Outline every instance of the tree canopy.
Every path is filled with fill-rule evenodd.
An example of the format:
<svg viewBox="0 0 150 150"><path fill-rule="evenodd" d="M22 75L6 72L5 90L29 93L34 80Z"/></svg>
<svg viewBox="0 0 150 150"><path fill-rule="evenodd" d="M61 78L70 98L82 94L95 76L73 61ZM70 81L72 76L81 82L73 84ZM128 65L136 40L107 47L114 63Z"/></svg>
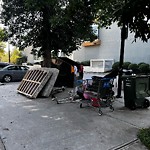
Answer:
<svg viewBox="0 0 150 150"><path fill-rule="evenodd" d="M51 53L52 50L57 54L60 49L66 54L70 54L72 51L76 50L83 40L93 40L95 37L92 30L92 25L97 9L96 5L100 2L97 0L13 0L9 1L7 0L3 0L1 18L5 26L7 26L8 32L9 41L14 45L19 47L20 49L24 49L25 47L32 46L34 51L38 50L39 55L43 55L44 61L44 66L50 67L50 63Z"/></svg>
<svg viewBox="0 0 150 150"><path fill-rule="evenodd" d="M14 64L22 64L18 62L18 61L24 57L21 52L20 52L18 48L15 48L11 50L10 53L10 62ZM0 61L4 62L8 62L9 58L9 53L8 52L3 50L4 51L0 51Z"/></svg>
<svg viewBox="0 0 150 150"><path fill-rule="evenodd" d="M105 27L110 25L114 22L117 22L119 27L123 28L123 23L127 27L129 27L129 30L135 34L135 40L140 37L143 41L147 42L150 37L150 12L149 14L150 6L150 1L148 0L143 1L143 0L85 0L13 0L9 1L7 0L3 0L1 18L2 22L7 28L9 41L20 49L24 49L25 47L32 46L33 48L33 53L38 51L39 55L42 55L44 59L44 66L50 67L51 50L56 54L60 50L66 54L70 54L70 53L78 48L83 40L93 40L95 37L92 30L92 22L98 22L100 27Z"/></svg>
<svg viewBox="0 0 150 150"><path fill-rule="evenodd" d="M5 52L4 49L6 46L3 41L4 41L5 34L4 30L0 28L0 61L2 61L2 57L3 57Z"/></svg>
<svg viewBox="0 0 150 150"><path fill-rule="evenodd" d="M16 64L18 59L21 57L21 51L20 53L19 49L13 49L10 56L11 63L12 63Z"/></svg>
<svg viewBox="0 0 150 150"><path fill-rule="evenodd" d="M117 22L119 27L122 27L125 22L125 24L128 28L129 27L130 32L133 32L135 36L135 42L137 38L140 38L142 41L147 42L150 37L150 1L148 0L122 0L102 0L99 6L98 7L100 8L98 12L97 20L99 23L101 27L106 27L110 26L113 22Z"/></svg>
<svg viewBox="0 0 150 150"><path fill-rule="evenodd" d="M5 47L5 46L3 42L0 42L0 60L1 62L3 57L5 53L4 49Z"/></svg>

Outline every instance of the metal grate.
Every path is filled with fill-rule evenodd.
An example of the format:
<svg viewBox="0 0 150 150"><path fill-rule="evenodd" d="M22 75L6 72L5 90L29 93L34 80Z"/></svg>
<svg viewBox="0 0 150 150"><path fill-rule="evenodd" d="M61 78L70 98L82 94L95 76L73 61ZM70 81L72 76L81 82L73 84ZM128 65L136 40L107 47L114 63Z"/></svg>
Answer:
<svg viewBox="0 0 150 150"><path fill-rule="evenodd" d="M28 71L21 82L18 88L17 89L18 93L20 93L27 96L31 98L36 98L49 79L52 75L53 73L49 70L51 69L38 68L40 69L33 69Z"/></svg>

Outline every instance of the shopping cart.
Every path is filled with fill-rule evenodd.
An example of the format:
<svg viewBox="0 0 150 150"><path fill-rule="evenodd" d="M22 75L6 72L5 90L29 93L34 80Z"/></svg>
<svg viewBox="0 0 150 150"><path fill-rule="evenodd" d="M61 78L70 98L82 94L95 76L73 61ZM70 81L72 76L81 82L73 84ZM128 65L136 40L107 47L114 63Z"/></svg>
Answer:
<svg viewBox="0 0 150 150"><path fill-rule="evenodd" d="M99 115L102 115L103 113L101 109L101 107L109 107L113 112L114 110L112 104L114 100L114 92L113 89L112 91L113 85L114 78L106 78L94 76L93 75L92 79L88 79L85 81L84 82L82 90L77 92L78 94L82 99L80 104L80 108L83 108L83 103L85 103L89 106L96 107L98 108L98 111Z"/></svg>

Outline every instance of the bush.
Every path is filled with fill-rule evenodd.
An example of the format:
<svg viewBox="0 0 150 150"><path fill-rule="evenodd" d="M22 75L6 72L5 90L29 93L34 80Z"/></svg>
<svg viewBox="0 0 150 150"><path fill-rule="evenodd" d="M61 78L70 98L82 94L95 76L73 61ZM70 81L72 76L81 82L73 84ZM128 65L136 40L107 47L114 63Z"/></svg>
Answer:
<svg viewBox="0 0 150 150"><path fill-rule="evenodd" d="M134 63L131 63L128 67L128 69L134 70L138 69L138 65Z"/></svg>
<svg viewBox="0 0 150 150"><path fill-rule="evenodd" d="M128 67L129 71L130 69L134 72L132 73L138 74L136 73L140 73L140 71L137 64L133 63L134 64L131 63Z"/></svg>
<svg viewBox="0 0 150 150"><path fill-rule="evenodd" d="M132 63L130 62L124 62L123 65L123 69L128 69L128 66Z"/></svg>
<svg viewBox="0 0 150 150"><path fill-rule="evenodd" d="M142 64L147 64L144 62L140 62L138 65L138 67Z"/></svg>
<svg viewBox="0 0 150 150"><path fill-rule="evenodd" d="M115 62L112 66L113 71L114 70L117 70L119 67L119 62Z"/></svg>
<svg viewBox="0 0 150 150"><path fill-rule="evenodd" d="M144 62L139 63L139 64L128 62L124 62L123 65L123 69L130 70L134 71L132 72L136 74L143 73L150 73L150 65ZM112 69L115 70L119 68L119 62L115 62L112 66Z"/></svg>
<svg viewBox="0 0 150 150"><path fill-rule="evenodd" d="M149 64L143 63L139 65L139 68L142 73L148 73L149 71Z"/></svg>
<svg viewBox="0 0 150 150"><path fill-rule="evenodd" d="M150 128L146 128L144 129L140 129L137 136L138 136L138 137L145 146L150 150Z"/></svg>
<svg viewBox="0 0 150 150"><path fill-rule="evenodd" d="M86 66L90 66L90 61L84 61L80 63L81 65Z"/></svg>

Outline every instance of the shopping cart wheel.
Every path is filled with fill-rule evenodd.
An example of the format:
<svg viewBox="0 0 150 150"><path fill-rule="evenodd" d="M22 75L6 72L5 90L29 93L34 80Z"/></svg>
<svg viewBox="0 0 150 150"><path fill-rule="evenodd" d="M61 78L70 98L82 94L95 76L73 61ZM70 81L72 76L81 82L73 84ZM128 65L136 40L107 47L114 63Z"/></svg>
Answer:
<svg viewBox="0 0 150 150"><path fill-rule="evenodd" d="M104 113L100 110L102 109L99 109L98 113L100 116Z"/></svg>
<svg viewBox="0 0 150 150"><path fill-rule="evenodd" d="M83 108L82 103L80 104L80 108Z"/></svg>
<svg viewBox="0 0 150 150"><path fill-rule="evenodd" d="M62 91L65 91L65 87L63 86L61 87Z"/></svg>
<svg viewBox="0 0 150 150"><path fill-rule="evenodd" d="M114 111L114 108L111 104L110 109L112 111Z"/></svg>
<svg viewBox="0 0 150 150"><path fill-rule="evenodd" d="M57 97L53 96L52 101L56 101L55 100L57 101Z"/></svg>
<svg viewBox="0 0 150 150"><path fill-rule="evenodd" d="M58 100L56 99L57 104L60 104Z"/></svg>
<svg viewBox="0 0 150 150"><path fill-rule="evenodd" d="M114 96L112 96L111 102L113 103L115 101L116 97Z"/></svg>

